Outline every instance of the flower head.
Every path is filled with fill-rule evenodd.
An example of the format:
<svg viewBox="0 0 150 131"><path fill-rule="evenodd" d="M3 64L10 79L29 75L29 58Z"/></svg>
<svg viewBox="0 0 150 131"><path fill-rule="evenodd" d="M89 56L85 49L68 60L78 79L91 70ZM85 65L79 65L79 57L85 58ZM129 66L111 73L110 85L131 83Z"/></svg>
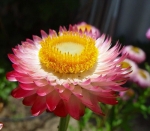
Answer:
<svg viewBox="0 0 150 131"><path fill-rule="evenodd" d="M99 102L110 104L117 104L116 96L117 97L117 92L125 90L126 89L120 86L126 82L128 72L126 71L129 69L124 69L120 66L118 66L120 62L124 60L126 56L124 55L117 60L115 60L121 52L120 47L118 43L113 47L111 49L111 39L107 38L103 35L97 39L86 31L82 31L78 29L74 26L70 26L68 31L64 28L60 27L58 35L54 30L49 30L49 35L43 31L41 31L42 38L37 36L33 36L33 40L28 39L20 45L19 45L12 49L14 54L8 54L10 60L12 61L14 70L8 73L6 76L9 81L18 81L19 85L12 92L13 97L18 98L23 98L23 105L31 106L31 110L32 114L36 116L42 113L43 111L48 110L61 117L64 117L68 114L77 119L84 115L85 106L89 108L93 111L98 114L103 115L103 114L99 106Z"/></svg>
<svg viewBox="0 0 150 131"><path fill-rule="evenodd" d="M100 36L100 31L95 27L91 25L86 23L87 22L81 22L81 23L74 25L77 26L78 29L84 32L85 31L90 32L93 36L94 34L95 38L101 37Z"/></svg>
<svg viewBox="0 0 150 131"><path fill-rule="evenodd" d="M150 28L149 28L146 33L146 37L150 40Z"/></svg>
<svg viewBox="0 0 150 131"><path fill-rule="evenodd" d="M133 89L128 89L128 90L120 92L120 95L121 99L125 101L130 99L131 98L135 95L135 93Z"/></svg>
<svg viewBox="0 0 150 131"><path fill-rule="evenodd" d="M3 123L0 122L0 131L3 127Z"/></svg>
<svg viewBox="0 0 150 131"><path fill-rule="evenodd" d="M123 54L127 53L128 54L128 58L138 63L139 63L143 62L146 58L145 52L141 49L137 47L130 45L127 46L123 49L122 54Z"/></svg>
<svg viewBox="0 0 150 131"><path fill-rule="evenodd" d="M132 72L127 76L129 76L129 80L131 80L132 81L137 73L138 67L138 66L135 62L131 60L126 58L125 60L120 63L122 68L131 68L129 70Z"/></svg>
<svg viewBox="0 0 150 131"><path fill-rule="evenodd" d="M138 68L136 75L136 77L134 77L133 81L139 85L139 86L144 87L150 87L150 75L147 71L140 68Z"/></svg>

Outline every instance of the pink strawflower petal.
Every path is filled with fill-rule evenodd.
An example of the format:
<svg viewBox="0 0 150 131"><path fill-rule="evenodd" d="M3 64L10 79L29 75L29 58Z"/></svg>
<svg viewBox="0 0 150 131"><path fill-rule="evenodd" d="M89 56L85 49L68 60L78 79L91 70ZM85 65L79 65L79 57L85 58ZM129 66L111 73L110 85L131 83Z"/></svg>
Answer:
<svg viewBox="0 0 150 131"><path fill-rule="evenodd" d="M66 117L68 115L68 111L66 106L65 105L64 101L62 100L60 100L55 110L53 111L55 115L62 117Z"/></svg>
<svg viewBox="0 0 150 131"><path fill-rule="evenodd" d="M50 93L46 96L46 101L47 107L50 111L54 111L56 108L60 100L61 100L58 93L55 91L54 91Z"/></svg>
<svg viewBox="0 0 150 131"><path fill-rule="evenodd" d="M0 131L3 127L3 123L0 122Z"/></svg>
<svg viewBox="0 0 150 131"><path fill-rule="evenodd" d="M28 96L24 98L22 102L23 102L24 105L28 106L32 106L33 105L35 100L37 96L38 95L35 94Z"/></svg>
<svg viewBox="0 0 150 131"><path fill-rule="evenodd" d="M7 80L12 81L17 81L15 77L17 77L15 76L19 74L14 72L16 71L10 71L12 72L8 72L6 75Z"/></svg>
<svg viewBox="0 0 150 131"><path fill-rule="evenodd" d="M64 100L69 101L69 100L71 96L72 92L67 89L66 89L61 93L59 93L60 98Z"/></svg>
<svg viewBox="0 0 150 131"><path fill-rule="evenodd" d="M38 116L39 115L44 111L46 110L46 101L45 97L43 97L37 96L33 105L32 106L31 111L34 116Z"/></svg>
<svg viewBox="0 0 150 131"><path fill-rule="evenodd" d="M22 98L35 94L36 91L35 90L29 91L31 90L23 90L22 88L18 87L14 89L11 94L12 94L13 97L18 98Z"/></svg>
<svg viewBox="0 0 150 131"><path fill-rule="evenodd" d="M84 114L84 110L85 108L81 101L78 99L77 99L73 94L69 100L68 105L67 103L67 108L70 115L72 117L78 120L79 120L81 115Z"/></svg>
<svg viewBox="0 0 150 131"><path fill-rule="evenodd" d="M20 83L19 86L20 87L24 90L35 90L39 88L33 83L29 84L28 84Z"/></svg>
<svg viewBox="0 0 150 131"><path fill-rule="evenodd" d="M54 90L54 87L50 86L51 85L48 85L44 86L38 89L36 93L40 96L45 96Z"/></svg>

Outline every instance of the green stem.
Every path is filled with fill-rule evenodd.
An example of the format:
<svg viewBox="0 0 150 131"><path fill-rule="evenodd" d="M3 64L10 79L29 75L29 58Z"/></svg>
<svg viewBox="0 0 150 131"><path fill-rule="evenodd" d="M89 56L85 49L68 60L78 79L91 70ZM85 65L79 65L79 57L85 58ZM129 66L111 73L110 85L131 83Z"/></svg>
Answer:
<svg viewBox="0 0 150 131"><path fill-rule="evenodd" d="M61 117L60 120L59 127L58 131L67 131L69 120L70 120L70 116L68 115L65 117Z"/></svg>

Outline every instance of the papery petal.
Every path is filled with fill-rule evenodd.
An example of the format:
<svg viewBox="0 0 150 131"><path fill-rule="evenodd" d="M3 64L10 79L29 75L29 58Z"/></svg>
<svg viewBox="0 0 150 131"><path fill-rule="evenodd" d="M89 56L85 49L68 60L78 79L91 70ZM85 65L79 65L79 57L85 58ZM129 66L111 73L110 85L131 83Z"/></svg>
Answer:
<svg viewBox="0 0 150 131"><path fill-rule="evenodd" d="M11 54L8 54L8 56L11 62L15 64L18 64L18 59L15 55Z"/></svg>
<svg viewBox="0 0 150 131"><path fill-rule="evenodd" d="M0 122L0 131L3 127L3 123Z"/></svg>
<svg viewBox="0 0 150 131"><path fill-rule="evenodd" d="M85 108L83 104L80 103L82 102L78 99L77 99L73 94L69 100L68 105L67 103L68 112L70 115L72 117L78 120L80 119L80 115L81 117L84 113L84 110Z"/></svg>
<svg viewBox="0 0 150 131"><path fill-rule="evenodd" d="M22 88L18 87L14 89L11 94L12 94L13 97L17 98L21 98L29 96L35 93L35 90L29 91L31 90L23 90Z"/></svg>
<svg viewBox="0 0 150 131"><path fill-rule="evenodd" d="M22 102L23 102L24 105L28 106L32 106L33 105L35 100L37 96L38 95L34 94L30 96L24 98Z"/></svg>
<svg viewBox="0 0 150 131"><path fill-rule="evenodd" d="M35 116L37 116L41 114L46 108L46 101L45 103L46 99L47 98L38 96L35 101L31 109L32 114Z"/></svg>
<svg viewBox="0 0 150 131"><path fill-rule="evenodd" d="M67 109L64 102L62 101L64 100L60 100L55 110L53 111L55 115L62 117L66 117L68 113Z"/></svg>
<svg viewBox="0 0 150 131"><path fill-rule="evenodd" d="M16 77L17 81L21 82L22 83L33 83L33 79L31 77L25 76L23 77Z"/></svg>
<svg viewBox="0 0 150 131"><path fill-rule="evenodd" d="M72 92L67 89L66 89L61 93L59 93L59 95L61 98L62 99L68 101L69 100L72 93L70 93Z"/></svg>
<svg viewBox="0 0 150 131"><path fill-rule="evenodd" d="M24 90L34 90L38 88L34 83L27 84L21 83L20 82L19 87L20 87Z"/></svg>
<svg viewBox="0 0 150 131"><path fill-rule="evenodd" d="M19 75L14 71L10 71L12 72L8 72L6 75L7 80L12 81L17 81L16 77L15 79L16 75Z"/></svg>
<svg viewBox="0 0 150 131"><path fill-rule="evenodd" d="M42 38L46 38L48 36L46 32L42 30L41 31Z"/></svg>
<svg viewBox="0 0 150 131"><path fill-rule="evenodd" d="M52 111L55 110L55 109L57 106L60 100L60 99L59 95L55 90L53 91L46 96L46 102L48 110Z"/></svg>
<svg viewBox="0 0 150 131"><path fill-rule="evenodd" d="M34 82L38 87L39 85L39 87L48 85L48 81L45 79L36 79L38 80L34 80Z"/></svg>
<svg viewBox="0 0 150 131"><path fill-rule="evenodd" d="M41 87L37 90L37 94L40 96L45 96L54 90L54 87L50 86L51 85L48 85Z"/></svg>
<svg viewBox="0 0 150 131"><path fill-rule="evenodd" d="M111 98L107 97L104 97L98 96L98 101L106 104L114 105L118 103L118 100L117 102L116 97L109 97Z"/></svg>
<svg viewBox="0 0 150 131"><path fill-rule="evenodd" d="M33 35L33 40L36 42L40 42L42 40L39 36Z"/></svg>
<svg viewBox="0 0 150 131"><path fill-rule="evenodd" d="M82 88L79 86L74 86L76 87L72 90L73 94L79 97L82 97Z"/></svg>

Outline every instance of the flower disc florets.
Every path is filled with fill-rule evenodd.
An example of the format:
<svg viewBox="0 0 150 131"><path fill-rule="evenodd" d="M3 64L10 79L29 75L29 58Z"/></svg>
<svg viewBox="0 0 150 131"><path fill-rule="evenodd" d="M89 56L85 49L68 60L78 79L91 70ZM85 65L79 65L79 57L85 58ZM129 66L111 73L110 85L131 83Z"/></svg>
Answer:
<svg viewBox="0 0 150 131"><path fill-rule="evenodd" d="M98 50L95 46L95 40L85 35L81 35L81 34L77 32L75 33L70 31L66 31L61 34L62 35L50 37L45 38L44 40L40 42L41 46L41 48L39 52L39 57L42 64L46 69L56 71L54 72L63 73L81 73L87 70L92 67L96 63L98 54Z"/></svg>
<svg viewBox="0 0 150 131"><path fill-rule="evenodd" d="M111 39L107 38L103 35L97 39L95 37L91 32L79 30L76 26L70 26L68 31L64 28L60 27L58 35L54 30L49 30L49 34L48 34L41 30L42 38L37 36L33 36L33 41L28 39L20 45L16 46L13 50L13 54L8 55L10 60L12 61L14 70L6 74L9 81L18 81L18 87L13 90L12 93L13 97L18 98L23 98L23 104L33 107L31 109L32 114L36 116L47 110L61 117L65 117L68 114L74 118L77 119L84 115L84 111L86 107L98 114L103 115L103 114L99 105L99 102L112 105L117 104L117 93L126 89L120 86L125 83L127 79L127 75L129 74L129 68L123 68L120 64L126 57L126 55L122 55L120 58L116 58L121 54L120 46L118 43L113 47L111 49Z"/></svg>

